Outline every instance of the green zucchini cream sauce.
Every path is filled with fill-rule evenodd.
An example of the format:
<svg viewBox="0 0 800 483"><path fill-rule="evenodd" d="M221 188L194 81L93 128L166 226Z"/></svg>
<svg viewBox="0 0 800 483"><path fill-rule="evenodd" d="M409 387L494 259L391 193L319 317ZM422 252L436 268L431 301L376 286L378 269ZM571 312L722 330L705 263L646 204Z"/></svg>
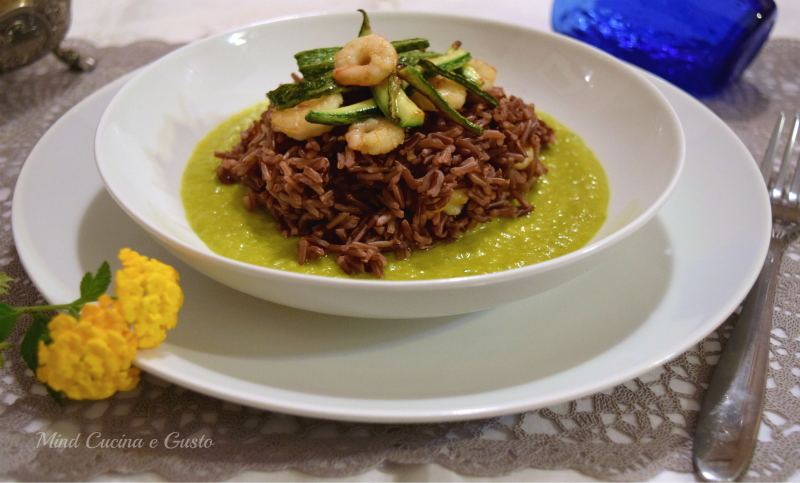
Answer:
<svg viewBox="0 0 800 483"><path fill-rule="evenodd" d="M536 208L530 215L520 218L498 218L463 234L457 242L440 244L429 250L414 251L408 259L400 261L391 254L387 254L388 264L385 268L385 280L432 279L484 274L528 265L551 259L579 249L593 237L605 221L609 197L607 180L601 164L578 136L544 113L538 113L541 118L556 130L557 141L539 154L549 172L540 178L527 197ZM218 181L216 171L219 161L212 153L229 150L239 139L239 135L267 106L262 103L244 111L223 122L198 144L183 175L181 195L188 221L193 229L212 251L223 256L255 265L308 274L347 278L331 254L302 266L297 263L298 237L283 238L279 233L276 222L267 210L248 212L244 207L245 188L241 184L225 185ZM368 274L360 274L364 278L374 278Z"/></svg>

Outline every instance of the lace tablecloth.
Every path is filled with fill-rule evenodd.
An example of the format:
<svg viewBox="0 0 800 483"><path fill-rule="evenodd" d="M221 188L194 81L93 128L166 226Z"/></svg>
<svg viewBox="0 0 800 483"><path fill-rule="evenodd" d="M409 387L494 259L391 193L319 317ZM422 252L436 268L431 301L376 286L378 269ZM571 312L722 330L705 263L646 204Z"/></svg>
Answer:
<svg viewBox="0 0 800 483"><path fill-rule="evenodd" d="M717 330L685 354L654 371L602 393L560 405L498 418L441 424L393 425L337 422L298 417L238 406L178 387L147 374L136 390L98 402L68 402L63 409L51 401L14 350L6 351L7 365L0 373L0 477L22 480L84 480L114 472L129 475L150 472L170 480L224 480L248 470L269 471L296 470L315 477L351 477L379 467L388 472L396 465L434 464L467 476L486 478L507 475L526 468L573 470L601 480L647 480L664 471L692 473L691 449L694 420L718 354L736 320L735 313ZM0 78L0 265L17 281L6 300L15 306L43 302L22 267L14 247L9 214L16 178L31 149L56 119L88 94L126 73L172 50L176 45L151 42L99 49L77 40L75 47L98 58L98 68L90 74L73 74L51 57ZM777 297L765 415L756 452L746 479L756 481L787 480L800 470L800 255L800 240L793 240L784 258ZM719 98L705 102L738 134L757 159L764 150L775 117L780 110L800 111L800 41L772 38L741 81ZM163 439L172 432L214 438L215 445L204 450L155 448L125 449L76 447L56 449L37 444L38 431L59 431L62 435L102 433L103 439L132 438ZM10 338L19 343L24 324Z"/></svg>

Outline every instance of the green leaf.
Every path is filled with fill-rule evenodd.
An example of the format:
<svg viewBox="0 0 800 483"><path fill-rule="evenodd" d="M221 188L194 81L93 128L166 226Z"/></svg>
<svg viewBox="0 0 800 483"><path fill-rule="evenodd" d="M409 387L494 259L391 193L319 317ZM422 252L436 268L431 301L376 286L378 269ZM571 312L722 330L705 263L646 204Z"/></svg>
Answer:
<svg viewBox="0 0 800 483"><path fill-rule="evenodd" d="M38 365L38 343L41 341L48 343L52 342L47 326L50 318L42 314L36 313L32 315L33 321L24 338L20 346L20 353L27 366L33 371L35 376ZM44 384L47 391L51 398L60 406L64 406L64 401L65 397L62 392L54 390L49 385Z"/></svg>
<svg viewBox="0 0 800 483"><path fill-rule="evenodd" d="M20 345L20 352L23 359L29 368L35 373L38 366L38 345L39 341L49 342L50 339L47 325L50 319L44 314L33 314L33 321L30 327L26 333Z"/></svg>
<svg viewBox="0 0 800 483"><path fill-rule="evenodd" d="M98 270L97 274L93 276L90 272L86 273L83 278L80 285L80 291L81 295L79 299L75 301L72 305L76 306L95 301L106 292L111 282L111 272L108 262L104 261Z"/></svg>
<svg viewBox="0 0 800 483"><path fill-rule="evenodd" d="M22 312L18 311L6 303L0 302L0 342L4 341L10 334L13 329L17 319Z"/></svg>
<svg viewBox="0 0 800 483"><path fill-rule="evenodd" d="M4 272L0 272L0 295L7 295L9 292L9 287L8 282L14 281L14 279L10 277Z"/></svg>
<svg viewBox="0 0 800 483"><path fill-rule="evenodd" d="M65 397L62 392L53 390L49 385L45 384L45 388L52 399L60 406L64 407L64 401Z"/></svg>
<svg viewBox="0 0 800 483"><path fill-rule="evenodd" d="M3 342L1 343L0 344L0 369L4 369L5 367L5 360L1 352L12 347L14 345L9 342Z"/></svg>

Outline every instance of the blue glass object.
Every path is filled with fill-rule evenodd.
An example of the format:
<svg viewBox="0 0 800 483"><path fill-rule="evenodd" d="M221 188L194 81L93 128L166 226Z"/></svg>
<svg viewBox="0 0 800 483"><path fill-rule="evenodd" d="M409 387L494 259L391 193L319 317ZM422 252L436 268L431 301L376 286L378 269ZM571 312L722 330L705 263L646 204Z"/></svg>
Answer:
<svg viewBox="0 0 800 483"><path fill-rule="evenodd" d="M595 46L609 53L658 75L696 96L707 96L716 94L738 78L762 46L775 21L777 10L773 0L554 0L552 24L554 30Z"/></svg>

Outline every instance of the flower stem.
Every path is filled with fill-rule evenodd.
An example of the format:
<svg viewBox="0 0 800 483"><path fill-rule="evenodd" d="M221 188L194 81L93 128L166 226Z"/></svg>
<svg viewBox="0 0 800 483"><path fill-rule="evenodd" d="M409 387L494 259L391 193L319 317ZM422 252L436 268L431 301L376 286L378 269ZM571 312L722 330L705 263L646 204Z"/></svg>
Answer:
<svg viewBox="0 0 800 483"><path fill-rule="evenodd" d="M19 307L15 308L20 312L25 313L31 313L51 311L69 310L73 304L60 304L58 305L45 305L41 306Z"/></svg>

